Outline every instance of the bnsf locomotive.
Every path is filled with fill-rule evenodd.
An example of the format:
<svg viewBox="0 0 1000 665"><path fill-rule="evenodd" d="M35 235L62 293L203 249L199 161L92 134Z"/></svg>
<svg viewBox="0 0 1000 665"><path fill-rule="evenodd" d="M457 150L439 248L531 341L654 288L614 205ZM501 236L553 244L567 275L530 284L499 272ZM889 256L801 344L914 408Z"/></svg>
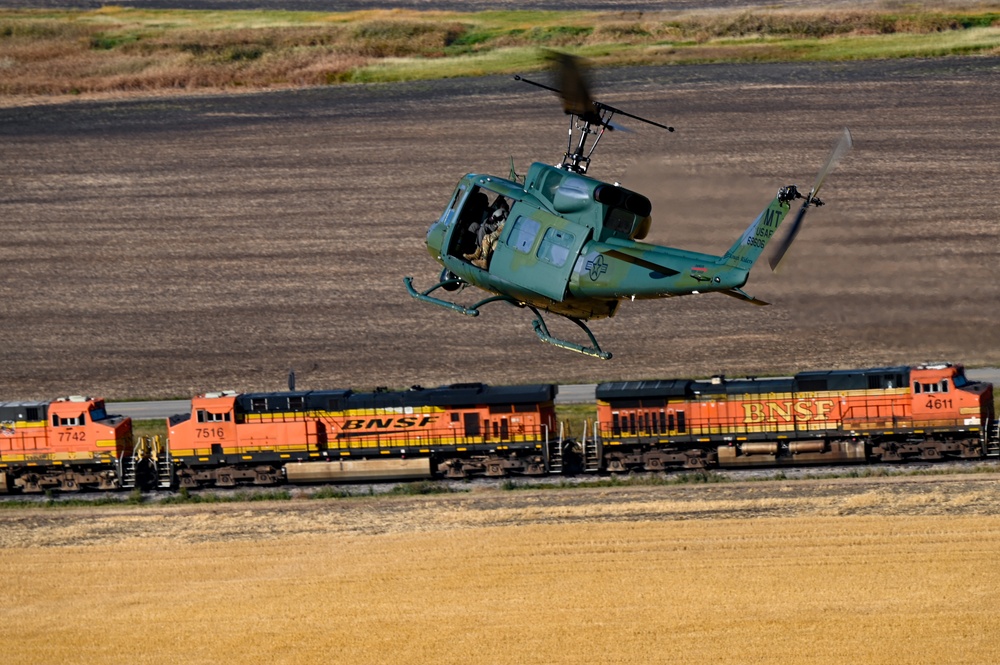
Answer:
<svg viewBox="0 0 1000 665"><path fill-rule="evenodd" d="M48 489L71 491L86 487L113 489L121 487L123 472L121 461L134 452L131 419L108 415L103 400L74 396L50 402L0 402L0 492L16 487L28 492L38 492Z"/></svg>
<svg viewBox="0 0 1000 665"><path fill-rule="evenodd" d="M995 417L992 384L967 380L962 365L940 364L841 371L804 372L788 378L643 381L604 383L597 387L596 417L579 440L565 440L555 414L556 385L493 387L482 384L459 384L437 388L358 393L348 390L262 393L210 393L192 399L191 412L169 418L167 444L145 437L133 445L130 419L107 415L103 400L75 397L49 402L0 403L0 492L148 487L186 487L372 480L403 480L440 477L539 475L569 471L656 471L669 468L743 467L1000 457L1000 434Z"/></svg>
<svg viewBox="0 0 1000 665"><path fill-rule="evenodd" d="M877 461L968 459L998 454L992 384L967 380L962 365L941 364L912 367L893 367L858 370L802 372L791 378L730 380L720 377L707 381L684 380L607 383L597 386L598 412L596 435L603 445L603 467L610 471L659 470L672 465L686 468L793 465Z"/></svg>
<svg viewBox="0 0 1000 665"><path fill-rule="evenodd" d="M192 413L169 419L169 451L179 485L193 487L207 483L227 487L242 482L273 484L284 478L293 483L344 480L429 478L438 473L450 478L472 475L502 476L510 473L540 475L548 471L549 446L557 436L554 402L557 386L492 387L476 383L426 389L418 387L402 392L355 393L349 390L245 394L211 393L192 400Z"/></svg>

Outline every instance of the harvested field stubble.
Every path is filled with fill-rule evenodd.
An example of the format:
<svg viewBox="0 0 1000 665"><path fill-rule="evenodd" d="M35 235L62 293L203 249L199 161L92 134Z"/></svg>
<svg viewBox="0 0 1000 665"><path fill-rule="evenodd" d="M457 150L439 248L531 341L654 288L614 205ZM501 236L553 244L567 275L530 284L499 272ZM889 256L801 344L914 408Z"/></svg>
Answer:
<svg viewBox="0 0 1000 665"><path fill-rule="evenodd" d="M839 663L995 662L1000 655L1000 620L996 616L1000 572L990 563L1000 548L1000 495L994 481L948 477L934 480L872 480L509 493L482 490L468 495L242 505L8 510L0 513L0 583L6 591L0 614L5 635L16 636L18 648L8 653L8 662L217 662L238 656L243 662L528 663L608 662ZM103 625L114 626L116 648L108 650L106 631L93 631L92 612L98 607Z"/></svg>

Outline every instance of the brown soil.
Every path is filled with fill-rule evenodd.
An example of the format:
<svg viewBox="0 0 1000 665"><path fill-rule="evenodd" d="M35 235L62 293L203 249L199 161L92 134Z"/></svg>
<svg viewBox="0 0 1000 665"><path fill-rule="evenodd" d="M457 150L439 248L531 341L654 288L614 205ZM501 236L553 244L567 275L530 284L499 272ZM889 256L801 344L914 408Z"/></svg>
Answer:
<svg viewBox="0 0 1000 665"><path fill-rule="evenodd" d="M674 135L629 123L639 132L606 137L590 173L643 190L655 202L652 241L721 254L782 184L809 187L842 125L852 127L856 147L823 186L827 206L813 211L779 275L759 265L745 290L775 304L760 308L717 295L623 305L618 317L592 326L614 358L607 364L541 344L534 336L528 312L493 304L477 320L419 303L405 294L403 275L427 288L440 271L423 246L425 229L440 213L459 177L469 171L507 174L510 155L520 173L535 159L558 161L564 147L565 121L553 96L503 77L387 86L351 86L252 94L93 101L0 109L0 230L4 251L0 329L0 394L9 399L46 398L71 392L120 397L187 396L211 389L284 389L288 369L295 368L299 388L394 386L478 380L494 383L761 373L944 360L1000 365L1000 246L997 229L996 156L1000 150L1000 58L955 58L943 60L825 64L672 67L595 71L599 99L677 127ZM573 325L552 321L553 332L575 337Z"/></svg>

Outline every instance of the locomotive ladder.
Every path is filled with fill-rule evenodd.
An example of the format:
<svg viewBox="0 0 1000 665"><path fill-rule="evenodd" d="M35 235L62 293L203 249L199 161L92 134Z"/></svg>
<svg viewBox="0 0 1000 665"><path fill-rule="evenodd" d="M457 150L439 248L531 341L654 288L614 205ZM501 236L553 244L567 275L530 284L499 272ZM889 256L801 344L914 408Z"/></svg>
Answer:
<svg viewBox="0 0 1000 665"><path fill-rule="evenodd" d="M161 444L159 435L152 437L137 437L131 457L118 459L119 474L122 489L132 489L136 487L138 465L145 459L149 460L153 467L158 489L169 489L173 482L173 466L169 454L169 450Z"/></svg>
<svg viewBox="0 0 1000 665"><path fill-rule="evenodd" d="M589 423L585 423L582 444L583 465L584 471L589 473L600 472L602 464L602 453L598 427L598 421L593 422L593 430L588 437L588 429Z"/></svg>
<svg viewBox="0 0 1000 665"><path fill-rule="evenodd" d="M169 451L169 439L166 444L160 450L159 445L155 459L155 463L157 483L158 488L163 489L170 489L173 485L173 466L171 457ZM157 436L157 444L160 443Z"/></svg>
<svg viewBox="0 0 1000 665"><path fill-rule="evenodd" d="M548 427L545 428L546 452L546 459L547 469L549 473L559 474L563 472L563 456L564 434L564 423L559 422L559 435L554 445L550 440L548 434Z"/></svg>
<svg viewBox="0 0 1000 665"><path fill-rule="evenodd" d="M130 489L135 487L135 480L136 472L133 457L129 458L120 457L117 461L118 471L122 489Z"/></svg>
<svg viewBox="0 0 1000 665"><path fill-rule="evenodd" d="M984 448L984 455L988 457L1000 457L1000 420L996 420L988 424L986 430L986 440Z"/></svg>

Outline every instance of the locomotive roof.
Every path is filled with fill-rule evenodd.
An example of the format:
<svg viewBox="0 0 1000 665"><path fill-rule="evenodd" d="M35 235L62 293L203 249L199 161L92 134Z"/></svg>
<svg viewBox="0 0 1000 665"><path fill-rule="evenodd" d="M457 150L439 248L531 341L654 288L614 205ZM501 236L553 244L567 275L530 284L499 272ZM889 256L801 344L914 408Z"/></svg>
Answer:
<svg viewBox="0 0 1000 665"><path fill-rule="evenodd" d="M797 390L805 391L828 390L832 391L897 388L904 387L909 384L910 366L895 366L854 370L810 371L797 373L795 377Z"/></svg>
<svg viewBox="0 0 1000 665"><path fill-rule="evenodd" d="M750 377L743 379L736 379L732 380L724 379L719 382L713 381L702 381L694 382L692 389L697 394L722 394L731 395L754 394L786 393L794 391L794 379L790 377L760 379Z"/></svg>
<svg viewBox="0 0 1000 665"><path fill-rule="evenodd" d="M520 386L491 386L480 383L468 383L429 388L415 386L405 391L377 390L373 392L359 393L348 390L248 393L236 397L237 409L244 412L261 412L371 409L434 406L447 406L466 407L501 404L528 404L552 402L559 388L553 384L543 384Z"/></svg>
<svg viewBox="0 0 1000 665"><path fill-rule="evenodd" d="M597 399L606 401L620 399L639 399L645 397L682 397L691 395L689 386L694 382L689 379L677 379L673 380L663 380L612 382L601 383L597 387L595 392Z"/></svg>
<svg viewBox="0 0 1000 665"><path fill-rule="evenodd" d="M35 421L47 419L47 414L48 402L38 401L11 401L7 402L0 402L0 421Z"/></svg>
<svg viewBox="0 0 1000 665"><path fill-rule="evenodd" d="M895 366L852 370L809 371L798 373L794 377L729 379L720 377L710 380L677 379L602 383L597 386L596 397L600 400L611 402L626 400L675 397L692 398L698 395L731 395L826 391L834 391L899 388L907 386L909 382L910 366Z"/></svg>

